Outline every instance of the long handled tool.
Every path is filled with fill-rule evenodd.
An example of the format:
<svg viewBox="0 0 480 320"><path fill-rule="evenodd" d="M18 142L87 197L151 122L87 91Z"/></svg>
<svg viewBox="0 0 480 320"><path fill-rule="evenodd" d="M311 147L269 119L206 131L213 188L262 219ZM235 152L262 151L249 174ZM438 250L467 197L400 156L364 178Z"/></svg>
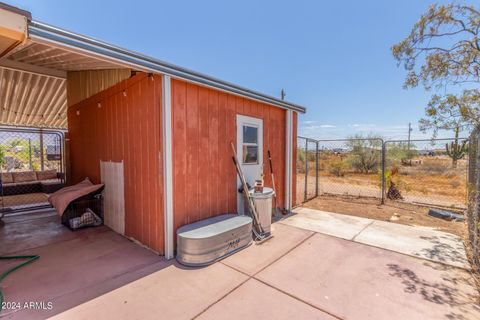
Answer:
<svg viewBox="0 0 480 320"><path fill-rule="evenodd" d="M282 213L280 209L279 207L278 209L277 197L276 188L275 184L274 173L271 156L270 150L268 150L268 155L270 171L271 174L272 186L274 193L274 202L275 200L274 207L274 213L277 218L280 217L281 217Z"/></svg>
<svg viewBox="0 0 480 320"><path fill-rule="evenodd" d="M235 165L237 173L241 182L243 190L243 193L247 202L249 206L252 217L253 223L253 232L256 238L255 239L256 242L265 240L269 237L265 233L259 222L258 217L255 206L253 200L250 196L243 172L239 163L235 148L231 141L231 145L234 156L231 157Z"/></svg>

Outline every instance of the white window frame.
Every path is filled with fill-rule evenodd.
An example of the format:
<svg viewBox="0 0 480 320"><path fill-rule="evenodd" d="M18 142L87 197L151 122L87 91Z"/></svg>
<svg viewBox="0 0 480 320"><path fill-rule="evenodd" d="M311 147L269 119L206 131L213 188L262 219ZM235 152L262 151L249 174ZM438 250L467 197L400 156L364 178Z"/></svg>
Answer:
<svg viewBox="0 0 480 320"><path fill-rule="evenodd" d="M258 165L263 165L263 119L246 116L241 115L237 115L237 134L242 134L241 141L241 145L237 146L237 153L240 158L241 155L241 159L239 159L242 165L248 166L251 165L257 166ZM243 145L248 146L258 146L257 162L247 163L243 161L244 156L243 153ZM243 127L245 126L253 127L257 128L257 143L243 143ZM238 128L239 125L242 128Z"/></svg>
<svg viewBox="0 0 480 320"><path fill-rule="evenodd" d="M245 127L249 127L256 128L257 130L257 142L255 143L247 143L243 141L243 135L242 138L242 147L245 146L252 146L257 147L257 161L255 162L244 162L244 156L242 153L242 165L256 165L260 164L260 155L261 157L260 150L261 148L259 143L260 141L260 136L261 126L248 123L242 123L242 136L243 134L243 128Z"/></svg>

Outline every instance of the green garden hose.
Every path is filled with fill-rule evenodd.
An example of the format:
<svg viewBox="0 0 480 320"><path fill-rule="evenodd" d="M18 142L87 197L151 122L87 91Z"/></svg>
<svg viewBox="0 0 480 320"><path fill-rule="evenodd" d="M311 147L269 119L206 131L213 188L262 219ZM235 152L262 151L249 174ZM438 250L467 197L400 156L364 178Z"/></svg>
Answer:
<svg viewBox="0 0 480 320"><path fill-rule="evenodd" d="M28 260L8 270L0 275L0 283L10 274L28 264L38 259L40 255L30 255L26 256L0 256L0 260L5 260L24 259L28 259ZM4 302L4 296L0 286L0 314L2 310Z"/></svg>

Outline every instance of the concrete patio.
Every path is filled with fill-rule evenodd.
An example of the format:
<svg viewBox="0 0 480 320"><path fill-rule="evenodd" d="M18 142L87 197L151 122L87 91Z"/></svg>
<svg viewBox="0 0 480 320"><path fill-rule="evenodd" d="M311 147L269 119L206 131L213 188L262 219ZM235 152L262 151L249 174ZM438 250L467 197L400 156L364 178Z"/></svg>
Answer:
<svg viewBox="0 0 480 320"><path fill-rule="evenodd" d="M428 260L466 269L470 269L462 239L456 235L436 230L432 228L419 226L410 226L340 214L299 207L295 211L295 215L281 222L288 225L325 234L352 241L385 249Z"/></svg>
<svg viewBox="0 0 480 320"><path fill-rule="evenodd" d="M209 267L192 269L183 267L171 261L167 268L58 315L55 319L85 319L96 317L155 319L160 316L166 319L240 319L260 317L266 319L460 319L479 319L480 309L474 303L477 292L469 273L461 268L379 248L289 225L303 214L299 214L274 225L274 238L261 245L253 245L242 251Z"/></svg>
<svg viewBox="0 0 480 320"><path fill-rule="evenodd" d="M34 311L7 314L6 318L44 318L55 314L54 319L118 318L123 319L243 319L255 317L266 319L480 319L480 309L475 303L477 292L470 274L464 269L420 255L416 256L395 251L390 241L377 242L373 245L356 242L367 225L374 226L377 221L357 225L346 216L339 216L329 213L309 212L299 209L295 215L273 225L274 238L260 245L253 245L236 254L205 268L186 268L172 261L146 260L148 271L142 276L134 276L135 272L126 269L122 277L125 282L111 280L85 283L83 289L67 295L68 299L55 298L53 311ZM26 277L21 283L24 289L37 281L38 267L33 265L11 276L10 290L14 290L19 280ZM51 299L55 294L55 287L63 287L51 278L41 284L51 286L46 296L33 295L17 288L13 297L17 299ZM453 246L455 239L439 237L436 241ZM341 221L350 221L352 238L347 234ZM130 258L115 260L119 264L138 259L130 254ZM377 237L365 232L364 243ZM327 235L336 231L342 231L342 237ZM382 242L391 247L386 249L378 247ZM70 279L61 276L61 282L75 281ZM6 295L10 298L12 294L7 286ZM379 230L371 229L382 234L387 226ZM318 213L320 223L313 223ZM329 223L333 227L320 231ZM133 275L129 281L124 280L129 274ZM84 292L88 292L91 300L86 301L87 296ZM415 250L422 252L418 245ZM85 265L91 269L94 265Z"/></svg>

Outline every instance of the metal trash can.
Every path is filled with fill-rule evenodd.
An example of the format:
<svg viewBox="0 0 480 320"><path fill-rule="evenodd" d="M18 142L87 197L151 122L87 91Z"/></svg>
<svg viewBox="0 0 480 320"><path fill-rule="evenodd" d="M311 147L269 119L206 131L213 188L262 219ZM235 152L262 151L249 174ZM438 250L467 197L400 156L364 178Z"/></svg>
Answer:
<svg viewBox="0 0 480 320"><path fill-rule="evenodd" d="M275 194L272 188L264 187L263 192L259 193L255 193L253 189L249 191L250 195L254 202L256 211L257 211L258 219L265 233L270 234L271 230L272 208L272 199Z"/></svg>

